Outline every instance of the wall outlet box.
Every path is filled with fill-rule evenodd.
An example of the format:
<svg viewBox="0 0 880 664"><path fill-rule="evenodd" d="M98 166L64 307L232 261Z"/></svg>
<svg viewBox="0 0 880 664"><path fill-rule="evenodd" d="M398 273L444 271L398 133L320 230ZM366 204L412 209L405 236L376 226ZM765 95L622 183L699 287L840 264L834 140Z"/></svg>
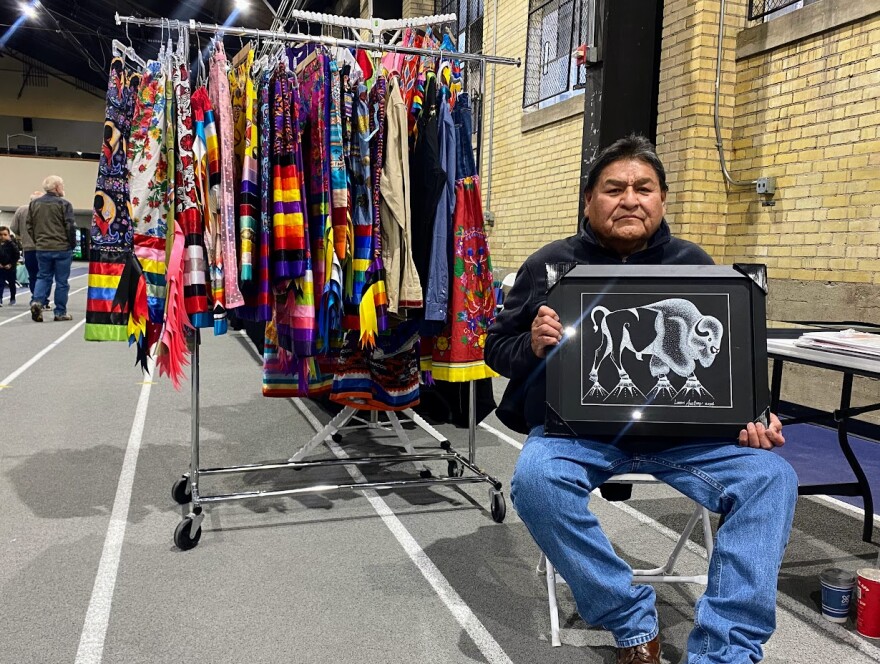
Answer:
<svg viewBox="0 0 880 664"><path fill-rule="evenodd" d="M756 186L756 192L759 194L767 194L771 195L775 193L776 185L776 181L775 177L761 177L763 178L758 178Z"/></svg>

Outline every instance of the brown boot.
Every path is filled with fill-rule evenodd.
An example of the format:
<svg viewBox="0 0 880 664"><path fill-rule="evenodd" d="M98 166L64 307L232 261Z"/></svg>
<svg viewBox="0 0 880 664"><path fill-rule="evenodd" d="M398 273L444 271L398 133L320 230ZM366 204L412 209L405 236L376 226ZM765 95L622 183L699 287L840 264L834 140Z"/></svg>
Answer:
<svg viewBox="0 0 880 664"><path fill-rule="evenodd" d="M660 638L659 635L652 640L646 643L631 647L617 649L617 664L661 664L660 655L661 650L660 645Z"/></svg>

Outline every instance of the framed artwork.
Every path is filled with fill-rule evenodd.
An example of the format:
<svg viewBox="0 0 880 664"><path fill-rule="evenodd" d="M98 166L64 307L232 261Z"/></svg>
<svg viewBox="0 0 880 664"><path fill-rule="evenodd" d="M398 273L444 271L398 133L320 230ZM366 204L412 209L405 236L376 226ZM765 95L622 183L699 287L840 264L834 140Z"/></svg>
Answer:
<svg viewBox="0 0 880 664"><path fill-rule="evenodd" d="M766 267L761 265L711 266L624 266L548 265L548 306L557 311L564 328L563 341L547 356L546 434L579 437L619 435L666 437L736 437L748 421L766 421L769 413L766 331Z"/></svg>

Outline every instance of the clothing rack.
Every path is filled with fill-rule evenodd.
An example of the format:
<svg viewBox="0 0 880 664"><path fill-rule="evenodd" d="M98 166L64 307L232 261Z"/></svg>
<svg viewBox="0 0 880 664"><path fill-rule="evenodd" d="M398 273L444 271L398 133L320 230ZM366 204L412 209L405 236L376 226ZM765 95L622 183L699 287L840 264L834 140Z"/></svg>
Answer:
<svg viewBox="0 0 880 664"><path fill-rule="evenodd" d="M476 425L475 421L476 397L474 381L469 384L469 449L466 457L456 451L445 437L410 408L402 414L431 437L411 441L396 412L384 412L388 422L380 422L377 411L371 411L367 420L359 416L357 408L347 407L334 417L288 460L204 469L200 467L200 371L199 362L200 332L197 328L192 338L191 388L191 448L190 471L174 483L171 496L178 504L191 506L174 531L174 543L182 550L192 549L199 543L204 515L203 504L251 499L369 489L378 490L404 487L490 483L490 514L494 521L501 523L506 515L506 506L501 483L476 465ZM130 24L160 27L179 31L188 52L190 35L196 32L247 37L296 43L314 43L333 46L480 62L483 68L487 64L520 65L520 60L489 55L450 52L439 49L404 47L382 42L381 31L455 20L455 14L388 22L377 19L344 19L368 22L367 26L356 24L347 27L372 29L374 42L219 25L170 19L121 16L115 13L116 24ZM290 489L268 490L208 495L200 493L199 480L202 476L223 475L287 468L302 469L328 466L373 465L393 465L415 461L420 467L419 477L381 482L326 484ZM329 440L341 442L342 432L363 428L393 432L408 454L303 461L304 457L316 447ZM340 27L340 18L301 12L299 17L310 22ZM414 444L426 440L439 443L441 452L417 453ZM424 462L447 461L447 476L434 476ZM472 472L473 476L464 476L465 469Z"/></svg>
<svg viewBox="0 0 880 664"><path fill-rule="evenodd" d="M521 66L520 58L509 58L492 55L461 53L439 49L401 46L374 41L343 39L328 36L265 30L198 22L194 20L182 21L174 19L144 18L120 15L115 13L116 25L127 24L150 26L194 33L203 33L255 38L259 40L274 40L297 43L312 43L335 47L356 48L367 50L452 59L464 61L474 61L483 63ZM455 20L455 14L446 15L450 20Z"/></svg>

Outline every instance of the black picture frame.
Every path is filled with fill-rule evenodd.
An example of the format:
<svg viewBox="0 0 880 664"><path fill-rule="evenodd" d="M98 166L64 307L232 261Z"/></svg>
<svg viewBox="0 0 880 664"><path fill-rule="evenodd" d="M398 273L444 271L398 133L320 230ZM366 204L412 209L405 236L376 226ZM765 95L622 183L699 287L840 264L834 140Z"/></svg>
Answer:
<svg viewBox="0 0 880 664"><path fill-rule="evenodd" d="M736 437L748 421L767 423L769 412L766 311L767 278L765 265L697 266L644 265L597 266L548 264L548 306L556 311L565 331L562 342L547 355L545 434L585 438L596 436L635 436L696 438Z"/></svg>

